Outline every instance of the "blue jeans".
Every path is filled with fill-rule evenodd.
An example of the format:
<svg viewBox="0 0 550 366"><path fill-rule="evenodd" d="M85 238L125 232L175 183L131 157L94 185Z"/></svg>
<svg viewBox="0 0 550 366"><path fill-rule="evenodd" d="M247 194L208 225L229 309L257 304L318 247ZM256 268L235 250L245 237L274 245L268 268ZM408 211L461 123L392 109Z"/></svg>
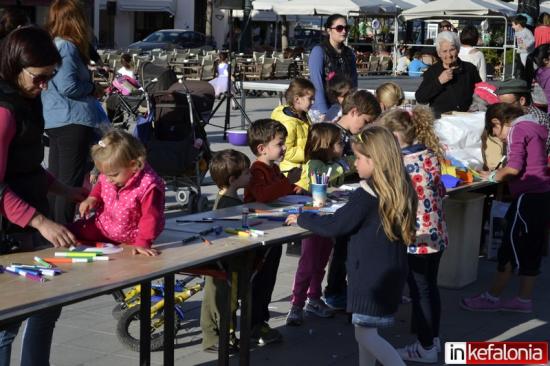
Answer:
<svg viewBox="0 0 550 366"><path fill-rule="evenodd" d="M61 307L59 307L38 313L28 318L26 327L23 334L21 360L21 366L49 366L49 359L53 333L55 324L61 313ZM0 366L10 366L11 346L16 336L21 325L21 321L5 326L0 332Z"/></svg>

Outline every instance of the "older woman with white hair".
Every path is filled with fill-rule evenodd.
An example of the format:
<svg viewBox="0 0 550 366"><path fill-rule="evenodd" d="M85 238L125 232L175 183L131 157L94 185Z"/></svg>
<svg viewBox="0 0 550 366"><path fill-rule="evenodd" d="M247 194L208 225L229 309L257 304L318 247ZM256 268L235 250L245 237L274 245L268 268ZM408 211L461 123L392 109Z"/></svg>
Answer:
<svg viewBox="0 0 550 366"><path fill-rule="evenodd" d="M458 57L460 46L458 35L453 32L445 31L439 33L435 41L436 50L441 62L435 64L423 73L423 81L417 90L415 95L418 103L429 104L437 117L443 113L451 111L468 111L471 104L475 86L475 84L481 81L479 74L475 66L468 62L461 61Z"/></svg>

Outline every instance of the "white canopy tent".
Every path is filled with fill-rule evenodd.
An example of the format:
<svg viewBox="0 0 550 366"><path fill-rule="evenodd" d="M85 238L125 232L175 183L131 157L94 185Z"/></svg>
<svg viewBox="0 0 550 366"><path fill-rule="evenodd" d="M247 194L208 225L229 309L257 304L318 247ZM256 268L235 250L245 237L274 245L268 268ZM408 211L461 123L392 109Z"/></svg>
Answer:
<svg viewBox="0 0 550 366"><path fill-rule="evenodd" d="M546 12L546 13L550 14L550 1L544 1L546 2L541 2L539 5L540 9L540 13Z"/></svg>
<svg viewBox="0 0 550 366"><path fill-rule="evenodd" d="M401 17L405 20L419 19L437 17L450 17L454 15L467 15L478 16L496 14L508 16L515 14L517 7L514 3L507 3L497 0L435 0L413 8L406 10L401 13Z"/></svg>
<svg viewBox="0 0 550 366"><path fill-rule="evenodd" d="M309 0L289 0L291 1L278 2L274 2L272 10L279 15L330 15L335 13L346 14L351 11L359 11L359 7L353 0L341 0L337 1L333 0L317 0L313 1Z"/></svg>
<svg viewBox="0 0 550 366"><path fill-rule="evenodd" d="M421 0L355 0L354 2L360 7L360 11L368 13L372 13L376 14L381 13L400 13L401 11L410 9L425 4L425 1Z"/></svg>

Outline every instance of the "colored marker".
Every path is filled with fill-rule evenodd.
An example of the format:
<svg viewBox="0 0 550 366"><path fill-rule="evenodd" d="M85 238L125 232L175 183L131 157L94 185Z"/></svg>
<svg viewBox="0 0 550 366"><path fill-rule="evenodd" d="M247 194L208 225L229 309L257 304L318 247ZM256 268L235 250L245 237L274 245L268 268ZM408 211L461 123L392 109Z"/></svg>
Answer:
<svg viewBox="0 0 550 366"><path fill-rule="evenodd" d="M225 228L224 230L226 233L240 236L245 237L249 237L250 235L250 233L245 231L229 228Z"/></svg>
<svg viewBox="0 0 550 366"><path fill-rule="evenodd" d="M52 268L52 265L48 263L41 258L37 256L35 256L34 259L35 262L39 263L39 264L48 268Z"/></svg>
<svg viewBox="0 0 550 366"><path fill-rule="evenodd" d="M5 272L15 275L21 276L32 280L38 282L44 282L47 280L43 278L42 277L31 274L23 270L12 270L6 267Z"/></svg>
<svg viewBox="0 0 550 366"><path fill-rule="evenodd" d="M41 275L46 276L52 277L60 273L61 272L59 272L55 270L40 270Z"/></svg>
<svg viewBox="0 0 550 366"><path fill-rule="evenodd" d="M92 258L97 256L97 253L79 252L55 252L55 257L75 258Z"/></svg>
<svg viewBox="0 0 550 366"><path fill-rule="evenodd" d="M50 269L51 267L52 266L45 267L47 266L33 265L29 265L17 263L11 263L11 266L23 269L39 270L44 269Z"/></svg>
<svg viewBox="0 0 550 366"><path fill-rule="evenodd" d="M40 271L36 269L22 268L17 267L13 266L10 266L6 268L14 272L22 271L29 274L37 276L40 276Z"/></svg>
<svg viewBox="0 0 550 366"><path fill-rule="evenodd" d="M93 258L68 258L56 257L54 258L44 258L44 260L52 264L69 263L88 263L93 262Z"/></svg>

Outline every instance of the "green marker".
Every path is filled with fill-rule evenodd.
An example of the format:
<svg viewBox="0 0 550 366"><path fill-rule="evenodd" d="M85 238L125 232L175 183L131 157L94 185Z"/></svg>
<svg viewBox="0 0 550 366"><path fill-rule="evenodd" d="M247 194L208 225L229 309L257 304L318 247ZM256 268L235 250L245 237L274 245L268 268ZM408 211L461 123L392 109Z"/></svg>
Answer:
<svg viewBox="0 0 550 366"><path fill-rule="evenodd" d="M52 268L53 266L49 263L45 261L41 258L37 256L35 256L34 259L34 261L47 268Z"/></svg>
<svg viewBox="0 0 550 366"><path fill-rule="evenodd" d="M55 252L55 257L75 258L93 258L97 256L97 253L77 252Z"/></svg>

